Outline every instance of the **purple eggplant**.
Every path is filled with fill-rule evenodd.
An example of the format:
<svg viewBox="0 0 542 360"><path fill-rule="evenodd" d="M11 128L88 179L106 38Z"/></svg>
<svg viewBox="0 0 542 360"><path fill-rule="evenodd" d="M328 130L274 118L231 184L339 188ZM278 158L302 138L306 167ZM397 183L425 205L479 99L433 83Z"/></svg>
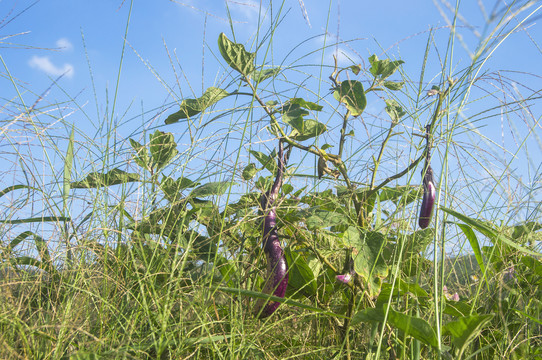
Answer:
<svg viewBox="0 0 542 360"><path fill-rule="evenodd" d="M282 179L287 156L283 156L283 151L282 142L279 140L278 163L277 175L271 190L262 195L261 200L261 207L264 214L264 224L262 245L266 255L267 265L267 273L263 293L270 294L283 298L285 294L288 283L288 267L283 249L281 247L276 225L276 207L275 203L278 197L278 193L282 183ZM269 301L259 298L253 312L261 318L264 318L272 314L278 307L280 303L273 301Z"/></svg>
<svg viewBox="0 0 542 360"><path fill-rule="evenodd" d="M423 183L424 192L420 211L419 220L419 226L423 229L427 228L431 220L435 199L436 192L435 185L433 179L433 173L430 165L426 164L426 168Z"/></svg>

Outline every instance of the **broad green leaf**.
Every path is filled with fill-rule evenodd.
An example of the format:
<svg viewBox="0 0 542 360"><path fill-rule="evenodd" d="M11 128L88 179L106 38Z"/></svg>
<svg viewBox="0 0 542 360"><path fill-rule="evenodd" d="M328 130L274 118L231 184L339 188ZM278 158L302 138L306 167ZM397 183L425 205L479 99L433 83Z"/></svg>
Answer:
<svg viewBox="0 0 542 360"><path fill-rule="evenodd" d="M404 82L385 81L384 82L384 86L390 90L395 91L400 90L403 88L404 84Z"/></svg>
<svg viewBox="0 0 542 360"><path fill-rule="evenodd" d="M333 94L334 98L338 101L345 104L347 108L350 112L352 116L358 116L362 114L366 106L367 102L365 94L362 83L358 81L347 80L342 82L335 90Z"/></svg>
<svg viewBox="0 0 542 360"><path fill-rule="evenodd" d="M181 102L180 109L179 111L175 113L168 116L165 121L165 124L171 124L177 122L182 119L188 119L202 112L220 100L230 95L227 91L219 88L213 87L209 87L205 92L200 98L194 99L186 99Z"/></svg>
<svg viewBox="0 0 542 360"><path fill-rule="evenodd" d="M258 70L253 71L252 75L251 73L251 78L253 78L256 83L262 82L263 81L269 78L274 77L279 74L282 69L279 67L275 67L271 68Z"/></svg>
<svg viewBox="0 0 542 360"><path fill-rule="evenodd" d="M304 141L318 136L324 133L327 129L326 125L315 120L311 119L304 120L301 118L293 121L289 123L294 129L290 135L290 137L296 140L300 141Z"/></svg>
<svg viewBox="0 0 542 360"><path fill-rule="evenodd" d="M235 184L229 181L224 181L220 182L210 182L202 185L194 189L190 194L190 198L201 197L214 196L218 196L222 195L227 192L230 187Z"/></svg>
<svg viewBox="0 0 542 360"><path fill-rule="evenodd" d="M503 234L498 230L491 227L485 223L479 220L471 218L454 210L443 207L440 209L446 212L464 222L473 228L486 236L494 243L502 242L516 249L525 254L528 254L536 257L540 257L540 253L535 252L516 243L511 239Z"/></svg>
<svg viewBox="0 0 542 360"><path fill-rule="evenodd" d="M315 276L302 255L296 252L292 251L290 247L285 249L285 255L288 265L289 280L288 285L287 296L301 297L302 296L311 296L316 294L317 289Z"/></svg>
<svg viewBox="0 0 542 360"><path fill-rule="evenodd" d="M251 53L245 50L244 45L235 43L228 39L224 33L220 33L218 40L218 45L220 52L222 56L229 66L243 75L248 76L255 70L254 61L256 53Z"/></svg>
<svg viewBox="0 0 542 360"><path fill-rule="evenodd" d="M522 257L521 258L521 262L530 269L538 276L542 279L542 262L532 257L528 256L524 256Z"/></svg>
<svg viewBox="0 0 542 360"><path fill-rule="evenodd" d="M353 248L354 270L367 282L369 292L372 296L378 293L382 284L382 279L386 278L388 274L388 267L383 258L382 253L387 240L382 233L375 231L367 231L363 230L360 234L359 240L355 243L350 244Z"/></svg>
<svg viewBox="0 0 542 360"><path fill-rule="evenodd" d="M376 55L372 55L369 59L371 65L370 70L371 74L376 77L378 76L382 80L383 80L390 76L398 69L400 65L404 63L404 61L400 60L391 61L388 59L379 60Z"/></svg>
<svg viewBox="0 0 542 360"><path fill-rule="evenodd" d="M122 170L116 168L106 173L93 172L88 174L84 180L73 182L71 184L71 188L97 188L114 185L132 182L136 182L140 181L139 174L135 173L128 173Z"/></svg>
<svg viewBox="0 0 542 360"><path fill-rule="evenodd" d="M422 342L435 348L438 348L438 340L435 332L432 326L425 320L421 318L401 313L396 311L391 308L386 309L386 303L378 303L376 308L368 308L356 313L353 317L351 322L352 326L356 325L362 322L375 322L382 323L386 320L389 325Z"/></svg>
<svg viewBox="0 0 542 360"><path fill-rule="evenodd" d="M394 123L398 123L399 119L405 115L406 113L400 105L395 100L391 99L387 99L386 101L385 99L386 105L385 110L388 114Z"/></svg>
<svg viewBox="0 0 542 360"><path fill-rule="evenodd" d="M172 133L167 133L157 130L156 129L155 133L150 135L150 152L151 156L152 166L155 171L159 170L165 167L168 163L172 161L174 157L178 154L177 145L175 141Z"/></svg>
<svg viewBox="0 0 542 360"><path fill-rule="evenodd" d="M484 315L471 315L462 317L455 321L450 322L443 326L443 330L444 334L452 336L452 342L459 350L459 354L462 354L465 349L469 344L483 329L494 316L493 314L488 314Z"/></svg>
<svg viewBox="0 0 542 360"><path fill-rule="evenodd" d="M305 221L308 229L312 231L319 228L326 228L339 225L345 225L348 223L348 219L342 214L335 212L326 211L320 210L316 210Z"/></svg>
<svg viewBox="0 0 542 360"><path fill-rule="evenodd" d="M420 196L420 192L416 190L418 190L420 186L410 185L402 185L394 187L383 187L379 192L380 201L391 201L395 204L399 204L406 205L416 200Z"/></svg>
<svg viewBox="0 0 542 360"><path fill-rule="evenodd" d="M185 189L196 186L197 185L188 178L180 177L179 179L175 180L167 176L163 176L162 180L160 184L160 188L165 194L168 201L172 202L176 201L180 199L180 192Z"/></svg>
<svg viewBox="0 0 542 360"><path fill-rule="evenodd" d="M522 224L514 226L513 228L512 237L514 239L519 239L526 235L529 235L541 229L542 229L542 223L536 222L526 222Z"/></svg>
<svg viewBox="0 0 542 360"><path fill-rule="evenodd" d="M250 163L244 168L242 172L242 176L244 180L249 180L253 178L259 170L254 163Z"/></svg>
<svg viewBox="0 0 542 360"><path fill-rule="evenodd" d="M135 151L137 153L133 155L133 157L134 161L141 167L149 171L151 170L151 165L150 161L149 154L146 147L138 142L130 138L129 140L132 147Z"/></svg>
<svg viewBox="0 0 542 360"><path fill-rule="evenodd" d="M274 175L277 170L277 165L275 159L276 154L274 150L269 156L261 152L253 150L248 151L268 170Z"/></svg>
<svg viewBox="0 0 542 360"><path fill-rule="evenodd" d="M302 98L291 98L287 103L286 107L294 105L297 105L303 108L310 110L317 111L321 111L323 108L323 106L307 101Z"/></svg>

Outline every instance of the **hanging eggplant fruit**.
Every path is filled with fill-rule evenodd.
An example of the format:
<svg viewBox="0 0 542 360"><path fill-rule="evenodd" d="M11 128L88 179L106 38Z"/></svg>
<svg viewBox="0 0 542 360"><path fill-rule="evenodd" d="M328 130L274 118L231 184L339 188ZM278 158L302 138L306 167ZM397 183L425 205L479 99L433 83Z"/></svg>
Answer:
<svg viewBox="0 0 542 360"><path fill-rule="evenodd" d="M435 184L433 178L433 173L432 169L430 165L430 161L431 155L430 156L431 147L429 138L430 132L430 125L427 125L426 130L426 154L425 163L424 167L422 171L423 181L423 188L424 192L419 216L419 226L423 229L427 228L430 223L434 206L436 194Z"/></svg>
<svg viewBox="0 0 542 360"><path fill-rule="evenodd" d="M276 225L277 224L276 203L281 186L288 155L284 154L282 141L279 141L278 160L278 168L275 181L271 189L261 196L261 206L264 216L264 224L262 245L267 258L267 267L265 283L263 293L270 294L283 298L285 295L289 277L288 272L288 266L279 238ZM254 310L255 315L262 318L272 315L281 303L262 299L257 300Z"/></svg>

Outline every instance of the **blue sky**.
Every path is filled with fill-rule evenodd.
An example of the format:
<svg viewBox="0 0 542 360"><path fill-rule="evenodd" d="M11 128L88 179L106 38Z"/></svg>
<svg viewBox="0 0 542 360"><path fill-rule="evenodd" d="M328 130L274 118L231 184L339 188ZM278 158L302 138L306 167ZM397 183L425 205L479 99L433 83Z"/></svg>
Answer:
<svg viewBox="0 0 542 360"><path fill-rule="evenodd" d="M44 107L73 100L79 106L66 105L64 124L73 124L89 136L99 128L104 114L114 110L112 118L127 122L120 132L127 137L145 126L160 126L168 114L176 111L175 101L183 97L199 96L209 86L225 83L228 79L216 45L218 35L223 31L232 39L231 25L235 30L235 39L251 49L262 13L281 13L282 22L274 35L272 63L281 63L289 51L300 45L286 59L287 64L304 55L298 64L314 64L317 75L319 64L331 65L333 52L339 55L341 65L350 65L350 59L368 68L367 57L374 53L404 60L403 71L414 81L418 81L430 29L434 37L425 76L427 89L439 80L442 59L449 39L448 21L454 17L446 2L426 0L392 1L304 1L305 16L298 0L263 2L248 0L224 1L212 0L148 1L125 1L63 1L57 0L23 1L0 1L0 52L3 62L0 95L8 111L1 115L4 122L21 108L13 83L6 75L8 69L28 107L47 89L51 88L39 104ZM540 90L542 71L541 30L537 17L540 12L535 1L518 19L535 10L532 20L503 42L484 65L481 73L503 70L498 76L508 76L507 89L529 95ZM483 135L503 158L495 162L495 174L502 175L499 163L510 164L515 182L529 180L528 188L535 188L540 178L540 126L505 117L482 120L476 123ZM460 1L461 16L453 58L454 72L470 65L469 51L474 52L479 41L476 34L487 35L489 29L483 24L494 8L495 1ZM492 75L482 82L488 89L473 88L474 98L488 97L465 107L465 118L506 99L499 93L487 96L489 89L503 79ZM526 146L529 152L529 161L505 153ZM533 123L540 120L540 105L533 103L530 109ZM333 43L338 39L350 42L331 47L322 57L323 42ZM367 112L382 113L381 103L373 102L368 107ZM124 45L118 92L114 109L112 105ZM423 118L406 130L413 131L423 123ZM270 21L268 16L263 22L262 31L266 32ZM180 131L174 126L168 126L163 131ZM492 180L487 170L484 179ZM63 74L52 88L53 81ZM469 164L475 168L476 160ZM164 111L164 105L172 107Z"/></svg>

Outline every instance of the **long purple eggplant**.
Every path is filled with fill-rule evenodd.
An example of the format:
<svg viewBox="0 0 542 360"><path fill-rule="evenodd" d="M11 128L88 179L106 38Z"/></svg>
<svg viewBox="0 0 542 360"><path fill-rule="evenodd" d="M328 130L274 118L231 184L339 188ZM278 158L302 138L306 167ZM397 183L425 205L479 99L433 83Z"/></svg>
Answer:
<svg viewBox="0 0 542 360"><path fill-rule="evenodd" d="M422 202L420 210L419 219L419 226L423 229L427 228L430 223L434 206L436 192L435 185L433 179L433 174L431 166L427 164L423 181L423 186L424 190Z"/></svg>
<svg viewBox="0 0 542 360"><path fill-rule="evenodd" d="M283 249L281 247L276 225L276 202L279 190L282 184L282 179L287 156L284 156L282 142L279 140L278 163L278 168L275 180L271 190L262 195L261 200L261 208L264 214L264 224L262 245L267 258L267 269L266 280L263 291L265 294L271 294L283 298L285 294L289 278L288 271L288 267ZM262 319L273 314L280 304L274 301L269 301L259 298L254 309L254 313Z"/></svg>

